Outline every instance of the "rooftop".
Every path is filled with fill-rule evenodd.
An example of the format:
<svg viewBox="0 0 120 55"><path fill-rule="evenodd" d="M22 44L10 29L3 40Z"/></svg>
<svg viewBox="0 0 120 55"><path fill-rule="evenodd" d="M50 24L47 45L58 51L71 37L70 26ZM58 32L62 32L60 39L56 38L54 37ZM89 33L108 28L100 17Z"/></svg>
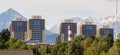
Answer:
<svg viewBox="0 0 120 55"><path fill-rule="evenodd" d="M41 19L41 16L32 16L32 19Z"/></svg>

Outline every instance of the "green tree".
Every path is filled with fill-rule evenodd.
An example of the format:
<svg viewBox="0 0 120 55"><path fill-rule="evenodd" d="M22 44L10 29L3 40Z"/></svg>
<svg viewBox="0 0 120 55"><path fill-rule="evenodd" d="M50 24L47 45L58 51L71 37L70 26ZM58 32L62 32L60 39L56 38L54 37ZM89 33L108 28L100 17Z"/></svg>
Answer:
<svg viewBox="0 0 120 55"><path fill-rule="evenodd" d="M119 33L118 38L114 43L113 46L109 49L108 54L109 55L120 55L120 35Z"/></svg>
<svg viewBox="0 0 120 55"><path fill-rule="evenodd" d="M6 43L6 48L10 50L13 50L20 49L18 50L23 49L27 49L27 46L25 42L23 41L18 40L16 39L13 38L9 39Z"/></svg>
<svg viewBox="0 0 120 55"><path fill-rule="evenodd" d="M120 55L118 53L118 49L116 45L115 45L109 49L108 54L109 55Z"/></svg>
<svg viewBox="0 0 120 55"><path fill-rule="evenodd" d="M60 48L58 50L57 55L65 55L66 54L65 51L69 49L67 49L68 47L68 46L67 42L64 42L60 44ZM68 52L67 51L67 53L68 53Z"/></svg>
<svg viewBox="0 0 120 55"><path fill-rule="evenodd" d="M70 48L69 49L70 53L68 54L73 55L83 55L84 48L82 46L84 39L84 37L80 35L78 36L76 36L74 40L70 42Z"/></svg>
<svg viewBox="0 0 120 55"><path fill-rule="evenodd" d="M50 54L51 52L52 46L47 46L46 49L47 54Z"/></svg>
<svg viewBox="0 0 120 55"><path fill-rule="evenodd" d="M3 49L7 48L6 47L5 43L7 42L5 41L8 41L10 37L10 33L8 29L3 29L0 33L0 38L3 40L0 40L1 41L1 45L2 45L0 48Z"/></svg>
<svg viewBox="0 0 120 55"><path fill-rule="evenodd" d="M68 42L62 42L58 40L57 40L55 44L52 48L51 51L51 55L64 55L68 54Z"/></svg>
<svg viewBox="0 0 120 55"><path fill-rule="evenodd" d="M46 46L40 46L38 49L38 51L39 55L47 55L46 52Z"/></svg>
<svg viewBox="0 0 120 55"><path fill-rule="evenodd" d="M84 49L88 48L89 47L90 47L94 40L94 38L90 37L88 37L84 40L83 45Z"/></svg>
<svg viewBox="0 0 120 55"><path fill-rule="evenodd" d="M0 34L2 38L5 42L9 40L10 38L10 33L8 29L3 29L1 33Z"/></svg>
<svg viewBox="0 0 120 55"><path fill-rule="evenodd" d="M4 42L0 34L0 49L3 49L4 47L3 42Z"/></svg>
<svg viewBox="0 0 120 55"><path fill-rule="evenodd" d="M109 35L104 35L106 36L101 36L96 38L93 42L90 47L89 47L84 51L84 55L99 55L106 54L108 51L110 47L111 49L113 42L111 41L113 41L111 36Z"/></svg>
<svg viewBox="0 0 120 55"><path fill-rule="evenodd" d="M61 43L58 39L55 44L52 48L51 55L57 55L58 51L61 46L60 45Z"/></svg>

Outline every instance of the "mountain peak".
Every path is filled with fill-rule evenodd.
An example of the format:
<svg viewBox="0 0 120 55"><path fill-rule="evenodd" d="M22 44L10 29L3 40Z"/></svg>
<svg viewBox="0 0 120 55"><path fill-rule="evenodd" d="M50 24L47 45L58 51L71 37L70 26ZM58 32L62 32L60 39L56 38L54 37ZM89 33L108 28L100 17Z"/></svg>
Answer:
<svg viewBox="0 0 120 55"><path fill-rule="evenodd" d="M12 21L16 18L23 18L23 20L27 20L25 17L18 12L11 8L9 8L9 9L0 14L0 31L2 31L2 29L8 28L11 22ZM4 23L5 22L7 23Z"/></svg>
<svg viewBox="0 0 120 55"><path fill-rule="evenodd" d="M7 10L2 13L1 12L1 17L2 15L5 19L10 19L12 21L11 19L19 18L23 18L23 20L28 20L26 18L17 11L12 8L10 8ZM6 16L7 16L7 17L6 18ZM8 18L8 17L9 17L10 18Z"/></svg>
<svg viewBox="0 0 120 55"><path fill-rule="evenodd" d="M14 9L12 8L10 8L6 11L14 11Z"/></svg>
<svg viewBox="0 0 120 55"><path fill-rule="evenodd" d="M10 8L6 11L4 12L9 12L12 13L10 12L15 13L19 13L12 8Z"/></svg>

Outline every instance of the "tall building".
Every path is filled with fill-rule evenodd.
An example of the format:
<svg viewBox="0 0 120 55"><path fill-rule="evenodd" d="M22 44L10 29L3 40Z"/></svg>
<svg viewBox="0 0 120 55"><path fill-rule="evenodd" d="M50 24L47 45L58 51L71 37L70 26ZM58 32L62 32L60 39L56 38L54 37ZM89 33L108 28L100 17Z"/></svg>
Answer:
<svg viewBox="0 0 120 55"><path fill-rule="evenodd" d="M87 22L81 26L81 34L85 36L85 37L88 36L96 36L96 25L94 25L94 24L90 22Z"/></svg>
<svg viewBox="0 0 120 55"><path fill-rule="evenodd" d="M27 38L27 21L25 21L21 18L16 18L16 20L12 21L10 25L11 38L13 38L21 40L26 40Z"/></svg>
<svg viewBox="0 0 120 55"><path fill-rule="evenodd" d="M99 35L104 35L111 34L113 37L113 28L109 28L108 26L104 26L100 28L99 29L99 33L98 31Z"/></svg>
<svg viewBox="0 0 120 55"><path fill-rule="evenodd" d="M59 39L62 41L68 41L68 36L70 35L71 39L74 39L75 35L76 37L77 31L77 23L73 22L73 20L65 20L61 23L60 28L60 34ZM68 33L70 32L70 34ZM70 31L69 30L70 28Z"/></svg>
<svg viewBox="0 0 120 55"><path fill-rule="evenodd" d="M44 41L44 37L45 25L45 20L40 18L42 17L40 16L33 16L30 20L29 18L28 27L28 34L29 38L27 38L34 41L43 42Z"/></svg>

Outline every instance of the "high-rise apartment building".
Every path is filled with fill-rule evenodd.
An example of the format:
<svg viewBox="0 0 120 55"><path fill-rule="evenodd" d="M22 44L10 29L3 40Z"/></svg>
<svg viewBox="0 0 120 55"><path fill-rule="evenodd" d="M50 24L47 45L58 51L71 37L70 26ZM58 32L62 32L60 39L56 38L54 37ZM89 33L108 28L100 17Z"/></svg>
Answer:
<svg viewBox="0 0 120 55"><path fill-rule="evenodd" d="M94 25L94 24L90 22L87 22L81 26L81 30L79 31L81 31L81 35L84 35L85 37L88 36L96 36L96 25Z"/></svg>
<svg viewBox="0 0 120 55"><path fill-rule="evenodd" d="M29 18L28 25L28 34L29 38L28 39L35 41L43 42L44 41L44 37L45 23L45 19L41 19L41 16L33 16L30 20Z"/></svg>
<svg viewBox="0 0 120 55"><path fill-rule="evenodd" d="M61 23L61 25L60 25L60 35L59 38L61 41L68 41L68 37L70 35L71 39L74 39L74 37L76 36L77 33L77 23L73 22L73 20L65 20ZM70 29L70 34L69 34L69 29ZM68 28L70 28L68 29Z"/></svg>
<svg viewBox="0 0 120 55"><path fill-rule="evenodd" d="M10 25L11 38L14 38L20 40L26 40L27 38L27 21L25 21L21 18L16 18L16 20L12 21Z"/></svg>

